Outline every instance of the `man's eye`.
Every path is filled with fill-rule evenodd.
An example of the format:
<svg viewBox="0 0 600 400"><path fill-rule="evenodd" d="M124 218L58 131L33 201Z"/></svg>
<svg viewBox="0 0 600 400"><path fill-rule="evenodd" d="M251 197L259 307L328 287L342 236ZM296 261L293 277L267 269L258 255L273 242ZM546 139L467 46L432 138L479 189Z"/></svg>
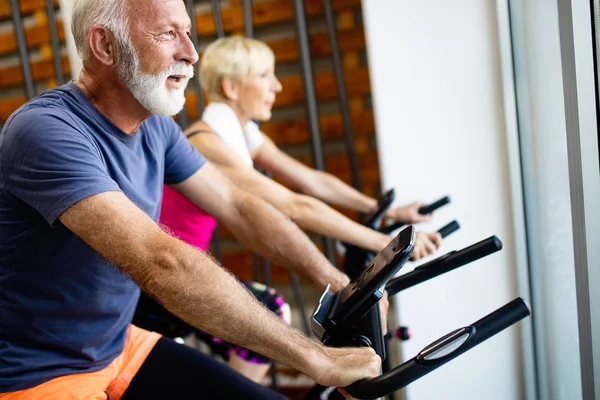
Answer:
<svg viewBox="0 0 600 400"><path fill-rule="evenodd" d="M173 30L171 30L169 31L163 32L161 35L161 36L166 37L171 37L175 36L175 34Z"/></svg>

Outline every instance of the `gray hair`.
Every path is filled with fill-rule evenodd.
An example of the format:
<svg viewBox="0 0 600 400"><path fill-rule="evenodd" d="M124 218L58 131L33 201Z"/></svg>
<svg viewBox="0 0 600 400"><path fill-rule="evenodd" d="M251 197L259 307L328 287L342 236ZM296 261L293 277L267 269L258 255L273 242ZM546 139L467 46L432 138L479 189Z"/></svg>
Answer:
<svg viewBox="0 0 600 400"><path fill-rule="evenodd" d="M91 28L95 25L104 26L112 32L116 40L119 45L129 41L128 16L129 0L75 0L73 7L71 27L78 53L83 61L87 61L91 55L88 40L88 35Z"/></svg>

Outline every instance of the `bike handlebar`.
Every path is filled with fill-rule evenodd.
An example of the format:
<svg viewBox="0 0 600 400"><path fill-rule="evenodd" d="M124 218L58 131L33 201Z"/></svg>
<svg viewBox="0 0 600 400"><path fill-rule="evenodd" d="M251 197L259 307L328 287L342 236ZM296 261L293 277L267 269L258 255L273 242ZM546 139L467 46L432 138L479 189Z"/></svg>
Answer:
<svg viewBox="0 0 600 400"><path fill-rule="evenodd" d="M429 214L441 207L447 204L451 201L449 196L446 196L428 205L420 207L418 211L420 214L425 215Z"/></svg>
<svg viewBox="0 0 600 400"><path fill-rule="evenodd" d="M360 380L345 388L348 394L356 398L365 399L374 399L385 396L404 387L436 369L528 316L531 312L527 303L522 298L518 298L470 325L456 330L444 336L423 349L417 356L388 372L376 378Z"/></svg>
<svg viewBox="0 0 600 400"><path fill-rule="evenodd" d="M448 272L491 254L492 254L502 249L502 243L496 235L490 237L458 251L452 251L429 262L417 267L412 271L390 280L385 287L390 297L401 291Z"/></svg>
<svg viewBox="0 0 600 400"><path fill-rule="evenodd" d="M454 220L449 223L438 230L438 233L442 236L440 237L444 238L448 236L460 228L460 227L459 223L455 220Z"/></svg>
<svg viewBox="0 0 600 400"><path fill-rule="evenodd" d="M361 224L372 229L378 228L379 222L385 213L389 208L393 202L395 198L395 193L394 189L390 189L382 195L378 201L377 207L363 218Z"/></svg>

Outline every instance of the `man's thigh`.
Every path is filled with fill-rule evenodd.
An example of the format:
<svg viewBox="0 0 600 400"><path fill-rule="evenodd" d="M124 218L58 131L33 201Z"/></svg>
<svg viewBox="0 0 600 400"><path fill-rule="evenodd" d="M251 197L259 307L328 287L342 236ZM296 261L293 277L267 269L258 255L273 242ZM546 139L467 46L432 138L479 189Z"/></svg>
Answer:
<svg viewBox="0 0 600 400"><path fill-rule="evenodd" d="M189 399L264 399L283 400L285 397L250 380L223 364L195 349L175 342L166 338L161 338L157 343L132 381L122 400L145 400L174 398Z"/></svg>
<svg viewBox="0 0 600 400"><path fill-rule="evenodd" d="M107 400L108 398L105 390L115 373L110 367L98 372L86 374L79 374L63 376L49 381L32 388L8 393L0 393L0 400L46 400L50 399L73 400Z"/></svg>

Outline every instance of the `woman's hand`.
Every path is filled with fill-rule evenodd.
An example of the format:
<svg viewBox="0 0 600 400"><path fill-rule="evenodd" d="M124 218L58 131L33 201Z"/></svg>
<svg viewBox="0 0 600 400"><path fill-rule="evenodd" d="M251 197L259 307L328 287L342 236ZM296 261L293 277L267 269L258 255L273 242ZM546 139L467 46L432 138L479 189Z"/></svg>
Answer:
<svg viewBox="0 0 600 400"><path fill-rule="evenodd" d="M414 203L401 207L394 208L387 211L385 217L392 220L409 224L414 224L422 222L426 222L430 220L432 214L423 215L419 213L418 209L424 205L424 204L420 202L414 202Z"/></svg>
<svg viewBox="0 0 600 400"><path fill-rule="evenodd" d="M411 256L411 260L415 261L421 258L425 257L434 253L440 247L442 243L442 239L441 235L437 232L428 233L426 232L417 232L415 238L415 246Z"/></svg>

